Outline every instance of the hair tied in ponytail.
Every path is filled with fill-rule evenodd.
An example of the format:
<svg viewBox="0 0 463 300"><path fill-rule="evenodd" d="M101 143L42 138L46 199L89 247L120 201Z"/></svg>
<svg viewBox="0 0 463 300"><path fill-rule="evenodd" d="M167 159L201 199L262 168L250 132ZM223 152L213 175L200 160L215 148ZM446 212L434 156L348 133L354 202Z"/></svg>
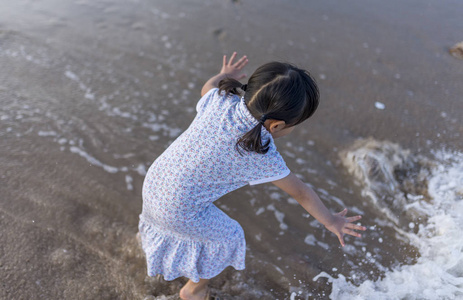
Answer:
<svg viewBox="0 0 463 300"><path fill-rule="evenodd" d="M268 118L266 114L265 114L263 114L260 119L259 122L263 127L265 122Z"/></svg>
<svg viewBox="0 0 463 300"><path fill-rule="evenodd" d="M246 91L247 87L247 84L243 84L240 88L242 89L240 90Z"/></svg>

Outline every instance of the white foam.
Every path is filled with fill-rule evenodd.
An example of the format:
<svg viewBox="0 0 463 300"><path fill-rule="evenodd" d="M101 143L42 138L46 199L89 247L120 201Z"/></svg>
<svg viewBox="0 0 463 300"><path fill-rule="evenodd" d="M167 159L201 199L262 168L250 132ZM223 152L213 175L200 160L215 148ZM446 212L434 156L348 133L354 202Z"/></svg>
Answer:
<svg viewBox="0 0 463 300"><path fill-rule="evenodd" d="M289 204L295 205L299 205L299 202L293 198L288 198L287 201Z"/></svg>
<svg viewBox="0 0 463 300"><path fill-rule="evenodd" d="M135 170L137 171L139 175L144 176L145 176L147 172L146 170L146 166L142 164L139 164Z"/></svg>
<svg viewBox="0 0 463 300"><path fill-rule="evenodd" d="M74 73L68 70L65 72L65 76L72 80L79 82L80 80L78 76Z"/></svg>
<svg viewBox="0 0 463 300"><path fill-rule="evenodd" d="M127 187L128 190L131 191L133 190L133 179L130 175L126 175L125 178L126 183Z"/></svg>
<svg viewBox="0 0 463 300"><path fill-rule="evenodd" d="M63 138L61 138L57 140L58 144L63 145L67 143L67 139Z"/></svg>
<svg viewBox="0 0 463 300"><path fill-rule="evenodd" d="M53 136L57 136L57 133L54 131L38 131L38 135L44 137Z"/></svg>
<svg viewBox="0 0 463 300"><path fill-rule="evenodd" d="M65 73L64 73L66 77L78 83L80 89L85 92L84 97L87 99L91 100L95 100L95 97L94 93L92 93L91 89L84 84L81 80L78 75L69 70L66 70Z"/></svg>
<svg viewBox="0 0 463 300"><path fill-rule="evenodd" d="M280 273L284 275L284 273L282 269L276 266L274 266L276 270Z"/></svg>
<svg viewBox="0 0 463 300"><path fill-rule="evenodd" d="M281 196L280 194L276 192L272 192L270 195L270 198L273 200L280 200Z"/></svg>
<svg viewBox="0 0 463 300"><path fill-rule="evenodd" d="M120 170L118 168L111 166L105 164L93 157L83 150L75 146L71 146L73 147L70 147L70 151L79 155L84 158L92 165L96 166L101 167L106 171L110 173L116 173Z"/></svg>
<svg viewBox="0 0 463 300"><path fill-rule="evenodd" d="M421 211L425 213L428 218L426 223L419 224L417 233L402 232L419 251L420 255L415 264L395 266L391 270L386 272L382 279L375 281L367 280L357 286L351 283L344 275L340 274L335 278L324 272L320 273L314 280L324 276L333 284L330 299L463 299L463 240L462 236L463 228L463 170L463 154L457 153L440 152L437 156L437 162L428 181L428 192L432 199L430 203L417 198Z"/></svg>
<svg viewBox="0 0 463 300"><path fill-rule="evenodd" d="M297 164L302 165L306 164L308 162L306 160L299 158L298 158L295 160Z"/></svg>
<svg viewBox="0 0 463 300"><path fill-rule="evenodd" d="M255 216L262 214L264 211L265 213L265 208L263 207L262 207L258 208L258 209L255 214L257 215Z"/></svg>
<svg viewBox="0 0 463 300"><path fill-rule="evenodd" d="M272 204L271 204L267 206L267 210L273 211L275 216L275 217L280 224L280 229L285 230L289 229L287 224L283 222L285 215L284 213L276 209L274 205Z"/></svg>
<svg viewBox="0 0 463 300"><path fill-rule="evenodd" d="M315 246L317 241L314 235L312 234L308 234L304 240L305 243L312 246Z"/></svg>
<svg viewBox="0 0 463 300"><path fill-rule="evenodd" d="M158 132L162 130L168 133L169 137L173 138L178 137L183 130L182 130L179 128L172 128L168 126L164 123L161 124L157 123L143 123L142 125L143 127L148 128L155 132ZM159 119L161 121L160 116Z"/></svg>
<svg viewBox="0 0 463 300"><path fill-rule="evenodd" d="M379 102L375 102L375 106L377 109L384 110L386 106L385 105L384 103Z"/></svg>

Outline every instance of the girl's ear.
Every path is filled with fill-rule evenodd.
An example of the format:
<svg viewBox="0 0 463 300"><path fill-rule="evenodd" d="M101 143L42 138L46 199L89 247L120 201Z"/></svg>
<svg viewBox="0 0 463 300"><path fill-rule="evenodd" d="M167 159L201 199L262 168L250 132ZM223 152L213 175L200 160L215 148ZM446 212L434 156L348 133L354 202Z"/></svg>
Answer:
<svg viewBox="0 0 463 300"><path fill-rule="evenodd" d="M270 133L273 134L277 133L287 127L285 121L279 120L269 120L265 123L269 123L267 128Z"/></svg>

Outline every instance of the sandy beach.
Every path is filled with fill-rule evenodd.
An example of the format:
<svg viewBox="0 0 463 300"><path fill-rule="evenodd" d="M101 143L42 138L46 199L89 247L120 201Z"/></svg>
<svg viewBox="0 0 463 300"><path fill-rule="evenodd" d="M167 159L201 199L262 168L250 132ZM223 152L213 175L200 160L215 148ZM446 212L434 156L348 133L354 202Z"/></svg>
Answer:
<svg viewBox="0 0 463 300"><path fill-rule="evenodd" d="M463 296L463 252L455 234L463 229L461 220L463 189L463 121L463 61L449 54L449 49L462 40L462 1L265 1L153 1L22 0L0 2L0 279L0 299L175 299L186 278L170 282L146 276L146 261L135 237L142 204L141 189L147 168L192 121L203 83L219 71L223 55L235 51L250 57L246 72L250 75L257 66L272 60L286 61L308 69L320 84L321 103L316 115L276 144L291 170L312 186L332 212L346 208L363 216L362 223L369 228L362 239L349 239L343 250L334 237L292 199L271 184L242 188L217 201L220 208L244 227L247 245L246 271L228 269L210 282L213 293L225 299L354 299L408 299L416 288L422 299L455 299ZM442 288L429 287L428 282L437 282ZM407 287L406 278L419 284Z"/></svg>

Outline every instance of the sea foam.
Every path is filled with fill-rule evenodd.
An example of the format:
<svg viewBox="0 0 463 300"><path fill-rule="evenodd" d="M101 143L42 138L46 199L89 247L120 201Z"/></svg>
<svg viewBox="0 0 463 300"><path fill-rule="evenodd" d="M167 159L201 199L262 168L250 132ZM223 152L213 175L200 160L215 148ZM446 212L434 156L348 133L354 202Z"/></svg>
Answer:
<svg viewBox="0 0 463 300"><path fill-rule="evenodd" d="M463 228L463 195L463 153L436 152L434 160L425 162L430 168L430 173L425 180L426 184L427 195L411 195L406 203L398 201L407 207L413 207L415 212L426 215L422 222L415 224L419 230L404 230L400 233L407 236L412 244L418 249L420 254L415 264L409 265L404 264L397 266L386 272L382 279L375 281L367 280L357 286L352 283L342 274L335 278L324 272L320 273L314 280L324 276L333 284L330 299L463 299L463 240L462 236ZM375 157L375 164L379 163L383 178L388 178L392 181L394 169L390 166L400 167L399 161L406 163L410 158L409 153L394 144L369 140L356 148L344 153L344 163L357 180L362 181L363 193L377 205L381 205L379 200L381 196L378 192L375 181L370 179L374 172L366 166L371 165L368 161ZM392 189L397 188L397 182L393 181L389 183Z"/></svg>

